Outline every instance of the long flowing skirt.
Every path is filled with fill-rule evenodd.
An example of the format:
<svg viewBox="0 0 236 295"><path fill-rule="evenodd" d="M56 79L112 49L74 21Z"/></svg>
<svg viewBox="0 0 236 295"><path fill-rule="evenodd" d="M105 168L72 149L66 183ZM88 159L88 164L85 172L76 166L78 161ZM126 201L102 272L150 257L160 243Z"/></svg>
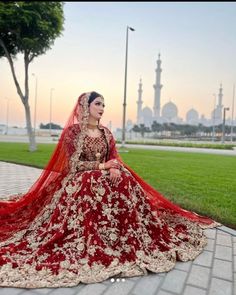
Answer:
<svg viewBox="0 0 236 295"><path fill-rule="evenodd" d="M95 170L69 174L63 179L61 187L51 196L50 203L46 205L26 229L19 231L10 238L0 244L0 285L28 288L74 286L81 282L86 283L100 282L110 277L118 275L122 277L145 275L149 270L156 273L169 271L175 266L176 260L185 261L192 260L201 253L207 241L199 225L170 210L155 207L148 200L141 186L125 167L122 172L120 182L116 185L111 185L108 171Z"/></svg>

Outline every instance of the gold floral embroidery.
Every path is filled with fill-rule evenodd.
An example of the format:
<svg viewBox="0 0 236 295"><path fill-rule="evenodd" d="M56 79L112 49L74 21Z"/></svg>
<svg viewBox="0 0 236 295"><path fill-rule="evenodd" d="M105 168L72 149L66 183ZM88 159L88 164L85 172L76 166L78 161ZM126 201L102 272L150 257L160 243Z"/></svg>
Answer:
<svg viewBox="0 0 236 295"><path fill-rule="evenodd" d="M109 172L94 169L82 171L78 171L78 164L84 151L83 160L86 160L86 153L83 149L83 135L73 142L74 148L68 150L72 154L69 174L61 181L61 187L55 192L50 201L30 225L27 229L13 235L12 238L0 244L5 251L2 257L7 262L0 267L0 285L28 288L74 286L81 282L88 283L100 282L112 276L119 275L124 277L148 274L147 270L155 272L162 272L171 270L174 266L177 259L183 261L193 260L203 249L207 241L200 226L168 210L157 210L149 202L145 193L142 188L124 166L121 171L121 180L117 188L111 187ZM103 142L111 140L111 134L104 128ZM18 250L22 244L26 245L22 250ZM109 263L104 264L103 255ZM53 271L53 267L58 268L58 272Z"/></svg>

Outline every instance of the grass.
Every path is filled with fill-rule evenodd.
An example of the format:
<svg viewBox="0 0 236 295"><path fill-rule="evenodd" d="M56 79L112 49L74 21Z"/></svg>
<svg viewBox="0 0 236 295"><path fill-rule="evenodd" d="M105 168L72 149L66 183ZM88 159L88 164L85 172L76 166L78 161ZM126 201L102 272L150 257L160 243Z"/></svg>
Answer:
<svg viewBox="0 0 236 295"><path fill-rule="evenodd" d="M184 208L208 216L225 225L236 229L236 157L232 156L178 152L151 150L129 149L129 153L119 153L126 163L146 181L150 184L167 198ZM28 152L28 144L20 143L0 143L0 160L5 161L24 164L41 168L45 166L55 146L52 144L38 144L38 151L32 153Z"/></svg>
<svg viewBox="0 0 236 295"><path fill-rule="evenodd" d="M182 207L213 218L218 221L230 227L236 228L236 157L232 156L178 152L129 149L129 153L121 153L123 160L136 172L151 185L169 199L178 204Z"/></svg>
<svg viewBox="0 0 236 295"><path fill-rule="evenodd" d="M38 144L38 149L37 151L32 153L28 151L28 146L30 146L26 143L12 143L0 142L0 161L5 161L15 163L24 164L24 165L36 167L41 168L45 167L56 145L57 144Z"/></svg>

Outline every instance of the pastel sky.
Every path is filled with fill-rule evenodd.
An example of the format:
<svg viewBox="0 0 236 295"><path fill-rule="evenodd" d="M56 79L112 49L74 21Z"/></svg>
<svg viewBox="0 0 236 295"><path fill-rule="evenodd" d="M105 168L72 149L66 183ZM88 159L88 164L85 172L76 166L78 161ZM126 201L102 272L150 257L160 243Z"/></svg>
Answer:
<svg viewBox="0 0 236 295"><path fill-rule="evenodd" d="M217 93L221 82L223 87L223 105L232 108L233 85L236 81L236 2L230 2L91 2L65 2L64 8L65 18L63 35L57 39L51 50L34 60L30 67L30 104L33 117L34 111L35 81L34 72L38 78L37 126L41 122L45 124L49 122L50 102L50 89L54 88L52 99L52 121L63 126L73 107L79 95L84 92L94 90L104 95L106 107L102 122L105 126L111 121L113 127L121 127L124 89L125 49L126 25L135 28L135 32L129 32L128 72L127 85L127 119L136 122L138 88L139 78L143 80L143 106L153 107L156 60L160 51L162 63L162 73L161 82L163 86L161 94L161 107L170 100L178 106L179 116L185 119L186 113L192 107L209 118L214 105L214 98L213 93ZM4 124L6 120L7 97L9 100L9 125L25 126L24 108L17 94L10 71L10 67L5 59L0 59L0 66L1 71L0 80L0 123ZM18 56L15 67L22 86L23 80L23 65L22 56Z"/></svg>

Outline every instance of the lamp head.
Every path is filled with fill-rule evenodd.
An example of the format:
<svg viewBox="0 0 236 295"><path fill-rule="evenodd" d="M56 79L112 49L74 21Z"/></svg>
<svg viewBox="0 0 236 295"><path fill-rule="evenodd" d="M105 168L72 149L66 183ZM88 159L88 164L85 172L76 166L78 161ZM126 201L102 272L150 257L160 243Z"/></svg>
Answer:
<svg viewBox="0 0 236 295"><path fill-rule="evenodd" d="M135 31L135 29L131 27L127 27L132 31Z"/></svg>

